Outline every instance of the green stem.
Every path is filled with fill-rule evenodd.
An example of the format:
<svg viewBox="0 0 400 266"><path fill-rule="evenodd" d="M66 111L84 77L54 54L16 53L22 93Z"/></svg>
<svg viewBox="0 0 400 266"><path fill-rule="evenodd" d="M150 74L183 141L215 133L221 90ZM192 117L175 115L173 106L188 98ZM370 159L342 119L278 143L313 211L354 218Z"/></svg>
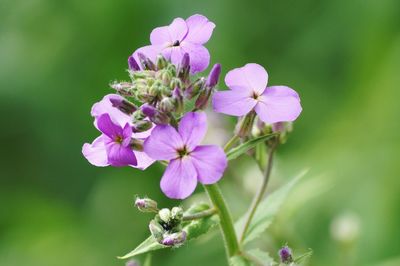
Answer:
<svg viewBox="0 0 400 266"><path fill-rule="evenodd" d="M239 246L234 226L232 218L230 212L221 192L219 187L216 183L211 185L203 185L210 199L218 213L220 220L220 226L224 241L228 257L229 258L235 255L239 252Z"/></svg>
<svg viewBox="0 0 400 266"><path fill-rule="evenodd" d="M226 152L238 141L240 137L238 135L234 135L226 144L224 147L224 151Z"/></svg>
<svg viewBox="0 0 400 266"><path fill-rule="evenodd" d="M244 226L240 237L240 243L243 243L246 234L259 204L263 198L268 182L270 178L272 168L273 160L273 155L278 143L278 137L271 141L273 142L268 150L268 161L267 166L264 172L264 178L262 184L259 189L253 201Z"/></svg>
<svg viewBox="0 0 400 266"><path fill-rule="evenodd" d="M217 210L214 208L212 208L201 212L189 215L185 215L182 219L183 221L187 221L194 220L206 217L211 216L217 213Z"/></svg>

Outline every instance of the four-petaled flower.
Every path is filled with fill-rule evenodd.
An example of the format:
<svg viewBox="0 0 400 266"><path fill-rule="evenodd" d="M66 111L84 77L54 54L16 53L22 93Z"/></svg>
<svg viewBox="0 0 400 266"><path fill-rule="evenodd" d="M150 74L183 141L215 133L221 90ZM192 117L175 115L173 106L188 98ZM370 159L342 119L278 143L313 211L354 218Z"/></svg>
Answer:
<svg viewBox="0 0 400 266"><path fill-rule="evenodd" d="M111 94L105 96L101 101L93 105L91 113L95 120L94 122L95 126L102 134L94 140L91 144L85 143L82 148L82 153L91 164L101 167L110 165L113 166L129 166L141 169L145 169L155 161L141 151L133 151L130 145L132 139L144 139L151 134L151 130L145 132L137 133L132 132L131 117L123 113L116 108L112 106L111 99L124 99L120 96L115 94Z"/></svg>
<svg viewBox="0 0 400 266"><path fill-rule="evenodd" d="M254 110L262 121L270 124L278 122L293 121L298 117L302 110L299 95L291 88L284 86L275 86L267 87L268 75L265 69L256 63L247 64L243 67L234 69L228 72L225 78L225 83L231 90L216 92L213 96L213 107L214 111L234 116L242 116Z"/></svg>
<svg viewBox="0 0 400 266"><path fill-rule="evenodd" d="M168 197L176 199L183 199L192 194L196 187L198 181L203 184L212 184L218 181L222 176L227 164L227 158L222 148L214 145L199 145L205 134L207 129L206 115L201 112L197 113L189 112L181 119L177 130L171 126L167 125L159 125L154 128L150 137L145 140L144 147L145 152L151 157L156 160L168 160L169 164L161 180L161 189Z"/></svg>
<svg viewBox="0 0 400 266"><path fill-rule="evenodd" d="M185 53L188 53L190 58L190 70L192 74L203 71L208 67L210 59L210 55L207 49L203 46L211 37L215 24L211 22L204 16L197 14L185 20L181 18L177 18L168 26L155 28L151 33L150 37L151 45L140 48L135 51L133 55L137 62L139 62L137 55L139 52L145 55L155 62L156 56L161 53L166 58L176 65L180 64Z"/></svg>

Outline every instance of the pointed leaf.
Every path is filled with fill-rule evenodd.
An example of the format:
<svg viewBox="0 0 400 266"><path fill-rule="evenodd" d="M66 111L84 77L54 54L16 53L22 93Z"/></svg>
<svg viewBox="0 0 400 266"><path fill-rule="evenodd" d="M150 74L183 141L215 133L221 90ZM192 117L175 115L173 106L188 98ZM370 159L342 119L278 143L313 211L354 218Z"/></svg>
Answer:
<svg viewBox="0 0 400 266"><path fill-rule="evenodd" d="M270 195L263 199L259 205L255 214L248 229L243 242L245 244L259 236L264 231L269 227L284 201L292 188L299 180L302 177L306 174L308 170L304 170L292 180L288 183L277 190ZM246 220L248 216L246 213L235 225L235 228L239 235L242 231Z"/></svg>
<svg viewBox="0 0 400 266"><path fill-rule="evenodd" d="M169 246L165 246L161 244L160 244L155 240L153 236L151 236L148 238L132 251L125 255L117 258L122 259L126 259L132 257L152 251L160 249L166 248Z"/></svg>
<svg viewBox="0 0 400 266"><path fill-rule="evenodd" d="M238 146L233 148L227 152L227 156L228 160L232 160L238 157L249 150L253 148L258 144L262 142L266 141L278 135L274 133L272 134L264 135L250 140Z"/></svg>

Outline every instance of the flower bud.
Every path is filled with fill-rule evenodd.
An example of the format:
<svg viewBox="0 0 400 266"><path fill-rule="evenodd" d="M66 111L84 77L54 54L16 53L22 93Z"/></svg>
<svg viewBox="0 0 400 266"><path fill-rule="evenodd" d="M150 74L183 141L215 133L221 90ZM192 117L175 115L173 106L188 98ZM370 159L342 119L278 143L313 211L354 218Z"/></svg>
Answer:
<svg viewBox="0 0 400 266"><path fill-rule="evenodd" d="M152 123L150 121L146 120L139 120L134 123L132 128L135 133L139 132L143 132L148 130L152 127Z"/></svg>
<svg viewBox="0 0 400 266"><path fill-rule="evenodd" d="M172 96L174 100L175 106L175 111L178 113L182 113L184 108L184 104L183 97L181 90L180 91L179 87L175 87L175 88L172 93Z"/></svg>
<svg viewBox="0 0 400 266"><path fill-rule="evenodd" d="M145 117L144 113L140 110L142 109L139 109L133 113L132 116L132 120L134 121L140 121L144 119ZM137 122L133 122L135 123Z"/></svg>
<svg viewBox="0 0 400 266"><path fill-rule="evenodd" d="M242 138L247 137L250 133L253 127L254 120L256 115L255 116L255 112L251 112L239 120L236 126L235 130L235 134L240 137Z"/></svg>
<svg viewBox="0 0 400 266"><path fill-rule="evenodd" d="M156 124L168 124L170 120L170 119L166 113L161 112L153 106L149 104L144 104L141 106L141 110L145 116L147 116L150 120L151 121Z"/></svg>
<svg viewBox="0 0 400 266"><path fill-rule="evenodd" d="M173 207L171 210L171 217L173 220L180 221L182 219L183 215L183 209L180 207Z"/></svg>
<svg viewBox="0 0 400 266"><path fill-rule="evenodd" d="M175 107L174 100L170 97L165 97L160 101L159 106L160 110L163 112L169 112L173 111Z"/></svg>
<svg viewBox="0 0 400 266"><path fill-rule="evenodd" d="M135 203L135 205L140 211L145 212L158 212L157 203L157 202L151 199L147 198L136 198Z"/></svg>
<svg viewBox="0 0 400 266"><path fill-rule="evenodd" d="M151 220L149 224L149 229L152 235L158 242L162 242L163 240L163 236L165 232L164 228L158 223L154 220Z"/></svg>
<svg viewBox="0 0 400 266"><path fill-rule="evenodd" d="M144 144L143 140L139 140L139 139L132 138L129 144L129 145L132 149L136 151L141 151L139 152L143 151L143 142Z"/></svg>
<svg viewBox="0 0 400 266"><path fill-rule="evenodd" d="M152 61L146 56L142 53L139 53L137 54L140 62L144 70L151 70L155 71L156 69L156 67Z"/></svg>
<svg viewBox="0 0 400 266"><path fill-rule="evenodd" d="M208 102L211 95L212 90L210 87L206 86L200 93L197 99L196 98L195 107L196 109L201 110L205 109L208 105Z"/></svg>
<svg viewBox="0 0 400 266"><path fill-rule="evenodd" d="M163 69L168 66L168 62L167 61L162 55L163 54L159 54L156 59L156 65L158 70Z"/></svg>
<svg viewBox="0 0 400 266"><path fill-rule="evenodd" d="M290 248L287 246L285 246L281 248L278 253L281 261L281 263L285 264L289 264L293 262L292 252Z"/></svg>
<svg viewBox="0 0 400 266"><path fill-rule="evenodd" d="M171 211L169 209L165 208L161 209L158 213L160 219L167 224L170 222L171 218Z"/></svg>
<svg viewBox="0 0 400 266"><path fill-rule="evenodd" d="M173 64L169 64L167 68L166 68L168 72L171 72L169 73L173 76L176 76L177 71L175 65Z"/></svg>
<svg viewBox="0 0 400 266"><path fill-rule="evenodd" d="M130 260L124 265L127 266L140 266L139 262L135 260Z"/></svg>
<svg viewBox="0 0 400 266"><path fill-rule="evenodd" d="M183 86L182 81L178 78L172 78L170 83L169 86L171 88L177 88L175 87L182 88Z"/></svg>
<svg viewBox="0 0 400 266"><path fill-rule="evenodd" d="M152 96L157 96L159 95L161 91L162 85L160 81L157 81L153 83L149 89L149 94Z"/></svg>
<svg viewBox="0 0 400 266"><path fill-rule="evenodd" d="M185 97L190 100L191 99L198 95L198 94L203 88L205 84L205 78L203 77L197 80L192 84L185 90Z"/></svg>
<svg viewBox="0 0 400 266"><path fill-rule="evenodd" d="M140 69L139 65L138 64L134 58L133 56L129 56L128 58L128 62L129 70L134 71L139 71Z"/></svg>
<svg viewBox="0 0 400 266"><path fill-rule="evenodd" d="M206 82L206 86L210 88L214 88L218 82L221 71L221 65L219 64L215 64L211 70L208 77Z"/></svg>
<svg viewBox="0 0 400 266"><path fill-rule="evenodd" d="M120 94L126 96L133 96L133 92L131 90L133 86L133 84L126 82L112 82L114 83L110 84L110 87L117 91Z"/></svg>
<svg viewBox="0 0 400 266"><path fill-rule="evenodd" d="M181 63L179 67L178 76L181 80L185 82L189 79L190 65L190 58L188 53L185 53L182 59Z"/></svg>
<svg viewBox="0 0 400 266"><path fill-rule="evenodd" d="M112 106L118 109L122 112L128 115L130 115L137 110L137 107L132 103L124 99L117 98L115 97L116 98L111 98L109 99L112 104Z"/></svg>
<svg viewBox="0 0 400 266"><path fill-rule="evenodd" d="M181 232L174 233L166 236L162 241L162 244L168 246L174 246L179 245L185 242L187 235L185 231L181 231Z"/></svg>

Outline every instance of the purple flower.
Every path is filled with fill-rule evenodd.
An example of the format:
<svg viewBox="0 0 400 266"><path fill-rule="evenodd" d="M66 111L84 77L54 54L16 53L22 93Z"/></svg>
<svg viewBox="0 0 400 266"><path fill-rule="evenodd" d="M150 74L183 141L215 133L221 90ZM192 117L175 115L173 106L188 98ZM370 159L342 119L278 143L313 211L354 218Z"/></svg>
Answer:
<svg viewBox="0 0 400 266"><path fill-rule="evenodd" d="M291 88L284 86L275 86L267 87L268 75L265 69L260 65L252 63L253 64L247 64L243 67L234 69L228 72L225 78L225 82L231 90L216 92L213 97L213 107L216 112L224 113L229 115L238 116L243 116L254 109L262 121L270 124L278 122L289 121L293 121L298 117L302 110L299 95Z"/></svg>
<svg viewBox="0 0 400 266"><path fill-rule="evenodd" d="M94 124L97 129L102 132L102 135L96 138L91 144L85 143L82 148L82 152L86 159L93 165L101 167L112 165L113 166L129 166L141 169L145 169L154 162L145 152L133 151L129 145L132 138L137 139L145 139L151 134L151 130L134 134L132 131L131 117L120 111L112 105L111 100L121 100L124 98L115 94L108 94L101 101L93 105L91 114L95 119Z"/></svg>
<svg viewBox="0 0 400 266"><path fill-rule="evenodd" d="M288 264L293 262L292 252L290 248L287 246L285 246L281 248L278 253L280 257L281 262L285 264Z"/></svg>
<svg viewBox="0 0 400 266"><path fill-rule="evenodd" d="M222 176L227 165L227 161L225 153L220 147L213 145L199 145L205 134L207 129L206 115L203 113L188 112L182 119L179 124L178 130L168 125L160 125L155 127L150 137L145 140L144 147L145 152L151 157L156 160L170 160L169 164L161 180L161 189L168 197L176 199L183 199L192 194L196 187L198 181L203 184L211 184L217 182Z"/></svg>
<svg viewBox="0 0 400 266"><path fill-rule="evenodd" d="M161 54L166 58L176 65L180 64L185 53L188 53L190 58L190 70L192 74L195 73L200 72L206 69L210 60L210 55L207 49L203 46L210 38L215 27L215 23L211 22L204 16L197 14L185 20L181 18L177 18L168 26L155 28L151 33L150 37L151 45L140 48L134 52L133 56L138 60L138 53L142 53L155 62L157 54Z"/></svg>

